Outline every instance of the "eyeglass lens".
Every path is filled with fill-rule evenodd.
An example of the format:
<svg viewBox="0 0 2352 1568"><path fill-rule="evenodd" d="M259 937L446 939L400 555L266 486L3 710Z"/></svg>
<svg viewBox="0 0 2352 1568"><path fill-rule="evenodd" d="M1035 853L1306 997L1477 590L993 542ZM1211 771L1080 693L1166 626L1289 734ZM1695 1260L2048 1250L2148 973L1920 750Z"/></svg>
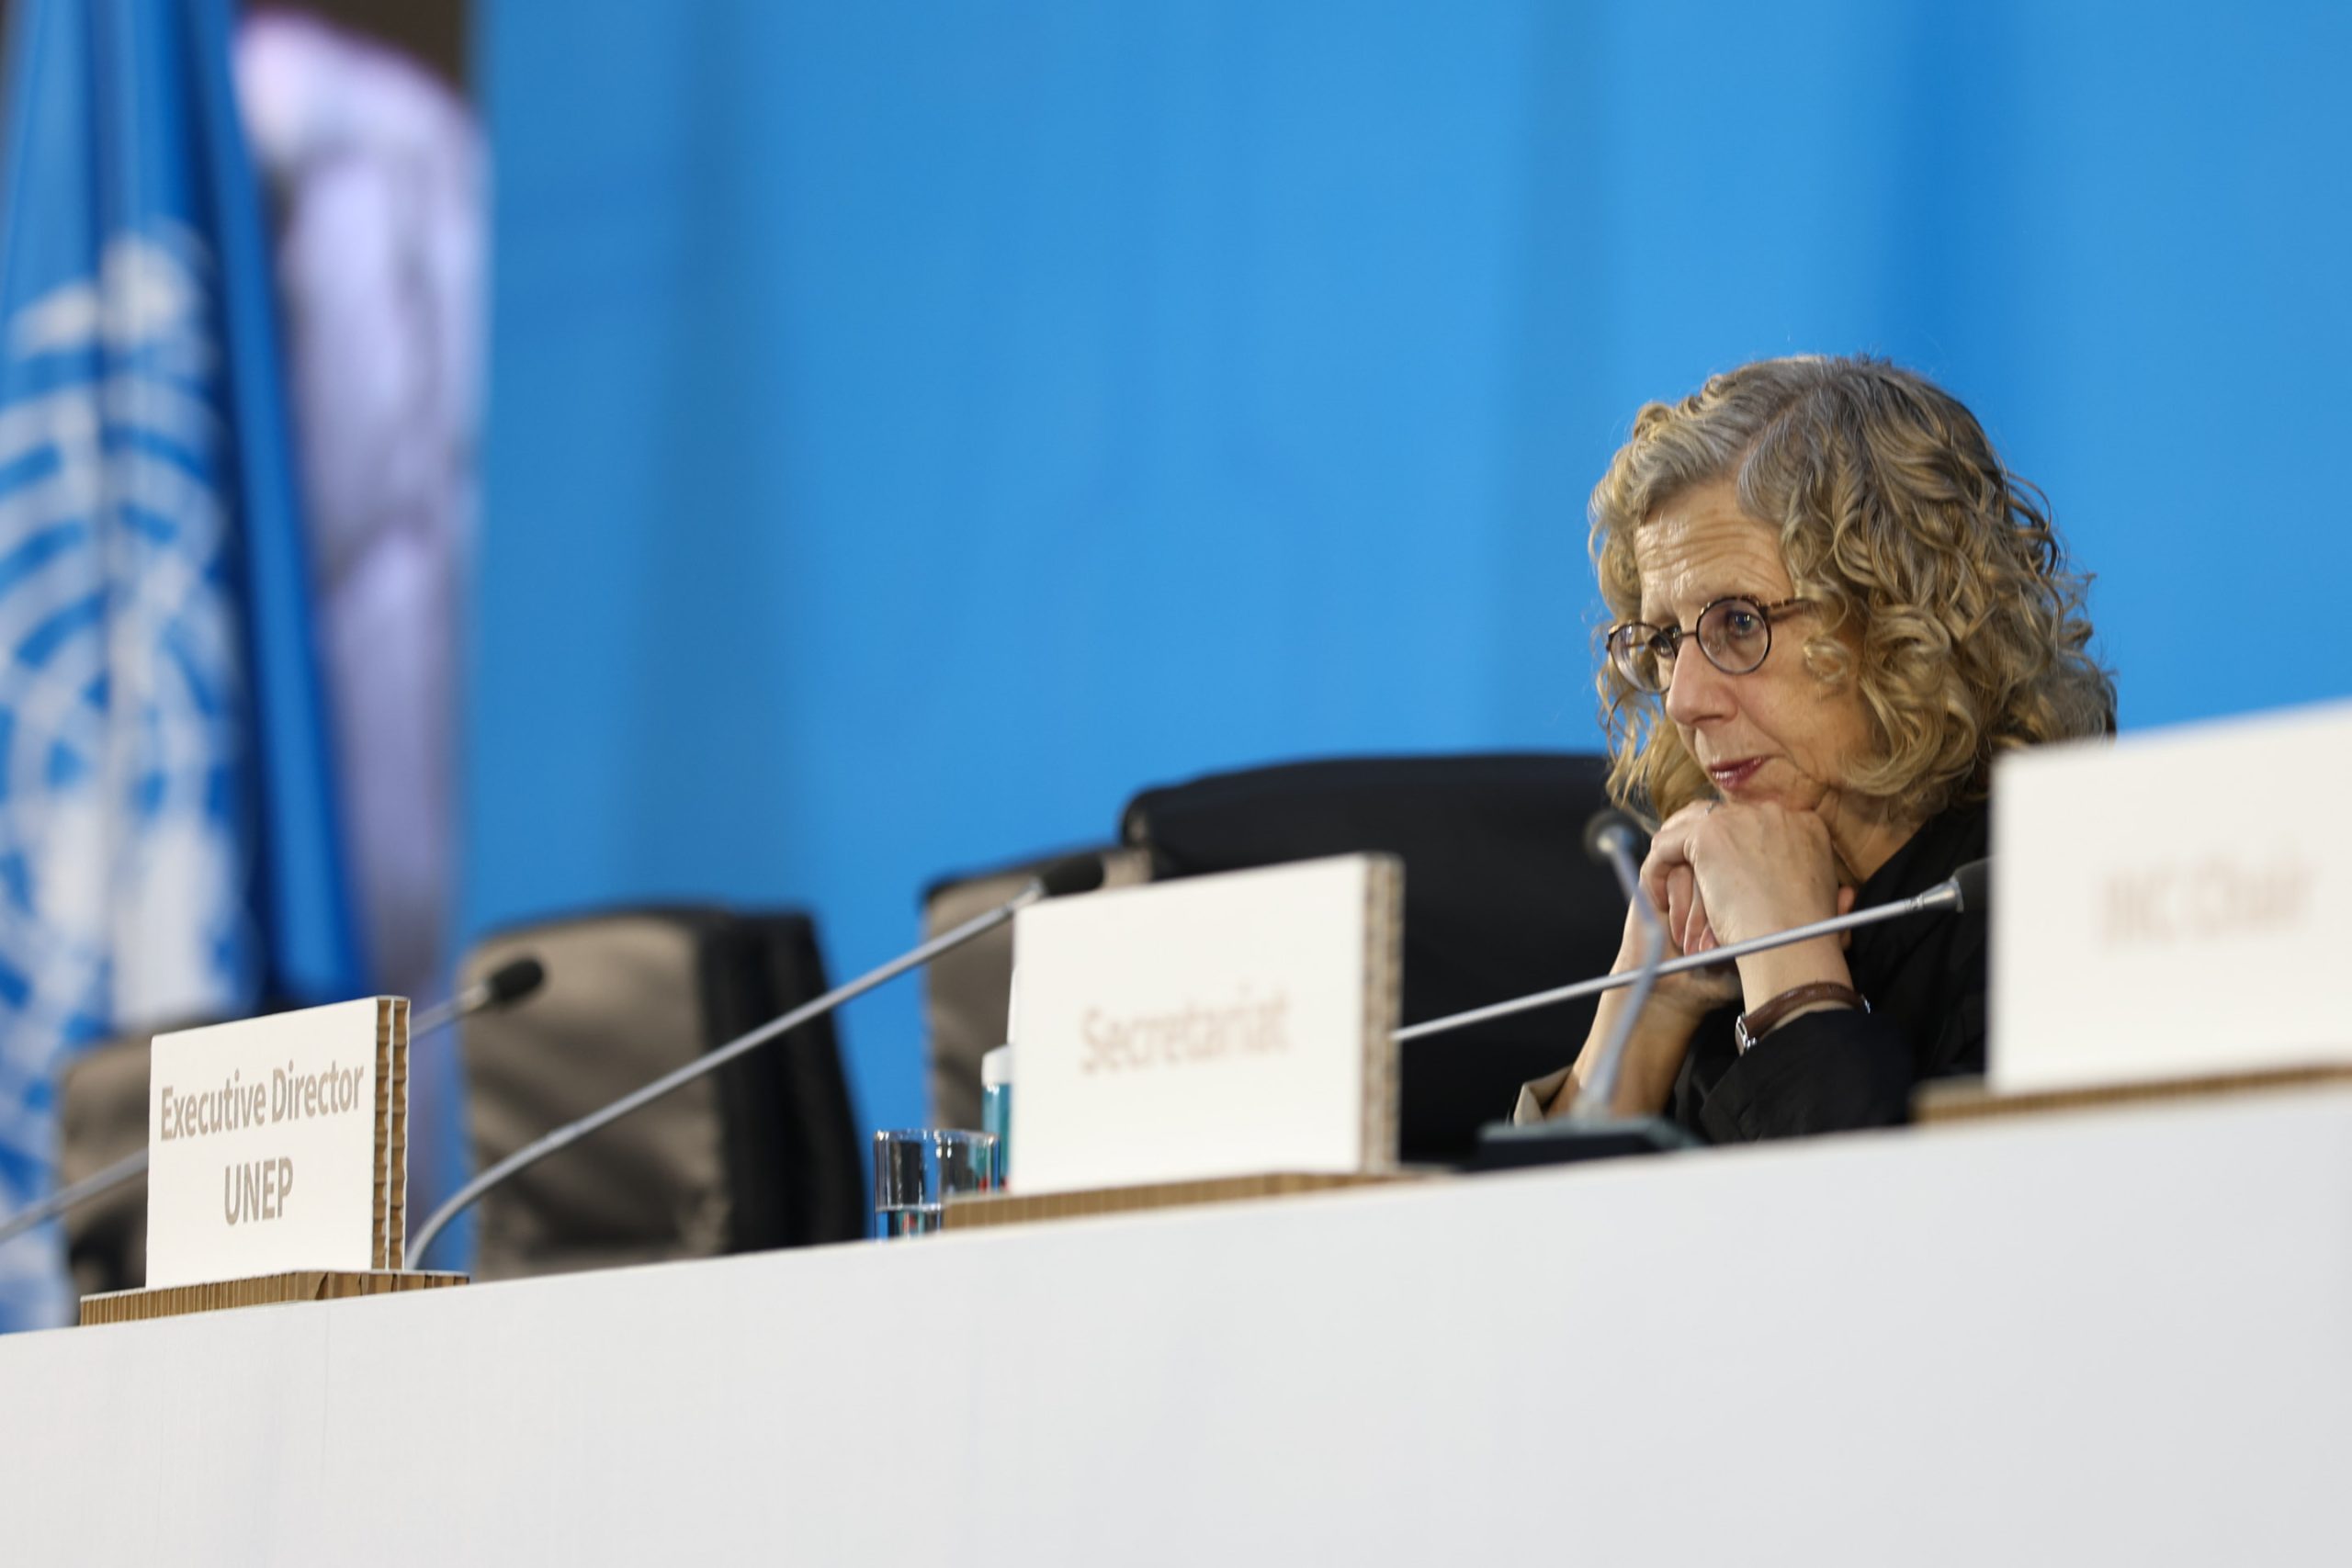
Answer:
<svg viewBox="0 0 2352 1568"><path fill-rule="evenodd" d="M1736 675L1752 672L1770 653L1770 623L1762 609L1751 601L1734 598L1715 602L1703 609L1693 633L1704 655L1722 672ZM1671 679L1675 646L1683 638L1637 623L1619 627L1612 638L1611 653L1621 671L1639 690L1662 693Z"/></svg>

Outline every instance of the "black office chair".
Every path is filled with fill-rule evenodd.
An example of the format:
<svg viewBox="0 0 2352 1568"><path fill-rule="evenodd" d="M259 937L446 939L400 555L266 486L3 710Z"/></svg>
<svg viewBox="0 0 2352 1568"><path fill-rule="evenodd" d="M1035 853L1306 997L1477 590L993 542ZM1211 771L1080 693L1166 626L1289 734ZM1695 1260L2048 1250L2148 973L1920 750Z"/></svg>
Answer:
<svg viewBox="0 0 2352 1568"><path fill-rule="evenodd" d="M1299 762L1217 774L1139 794L1125 811L1122 837L1150 854L1153 879L1216 873L1341 853L1383 851L1400 855L1406 864L1403 1021L1414 1023L1607 972L1619 947L1626 909L1612 874L1582 853L1583 825L1605 803L1603 757L1533 753L1356 759ZM1590 1026L1595 1004L1589 1000L1537 1010L1406 1045L1402 1061L1401 1156L1408 1161L1449 1162L1468 1156L1480 1124L1509 1117L1519 1084L1570 1063Z"/></svg>
<svg viewBox="0 0 2352 1568"><path fill-rule="evenodd" d="M112 1038L76 1052L62 1068L59 1081L60 1121L57 1184L61 1189L86 1179L147 1145L152 1035L141 1033ZM84 1295L139 1288L144 1285L146 1249L146 1185L142 1177L69 1210L63 1220L75 1292Z"/></svg>
<svg viewBox="0 0 2352 1568"><path fill-rule="evenodd" d="M856 1238L866 1231L861 1146L831 1020L816 1021L525 1170L483 1198L477 1221L476 1274L489 1280ZM651 908L596 914L510 929L481 942L462 964L461 984L469 984L514 957L536 954L547 969L543 990L512 1011L481 1015L463 1025L462 1045L476 1163L483 1168L554 1127L612 1100L826 989L813 924L800 914L742 915L717 908Z"/></svg>

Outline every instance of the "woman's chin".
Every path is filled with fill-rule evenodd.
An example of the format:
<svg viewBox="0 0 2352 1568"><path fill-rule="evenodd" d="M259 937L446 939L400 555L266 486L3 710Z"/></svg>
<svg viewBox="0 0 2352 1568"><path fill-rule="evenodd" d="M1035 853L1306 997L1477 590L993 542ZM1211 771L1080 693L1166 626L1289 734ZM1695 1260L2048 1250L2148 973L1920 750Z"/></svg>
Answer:
<svg viewBox="0 0 2352 1568"><path fill-rule="evenodd" d="M1730 788L1718 784L1718 794L1725 802L1747 806L1776 806L1792 812L1818 812L1831 793L1815 781L1800 776L1792 776L1783 769L1767 767Z"/></svg>

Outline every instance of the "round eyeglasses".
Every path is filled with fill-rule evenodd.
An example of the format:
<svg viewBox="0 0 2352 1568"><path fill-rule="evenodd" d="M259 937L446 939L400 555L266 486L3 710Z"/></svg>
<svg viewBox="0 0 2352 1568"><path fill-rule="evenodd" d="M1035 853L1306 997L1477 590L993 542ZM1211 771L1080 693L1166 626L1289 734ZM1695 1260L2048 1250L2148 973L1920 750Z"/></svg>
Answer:
<svg viewBox="0 0 2352 1568"><path fill-rule="evenodd" d="M1674 660L1683 639L1693 637L1711 663L1725 675L1744 675L1759 668L1770 651L1772 622L1812 602L1800 596L1766 605L1741 595L1714 600L1702 608L1692 629L1659 628L1639 622L1619 624L1608 632L1605 644L1611 663L1634 689L1648 694L1664 693L1672 679Z"/></svg>

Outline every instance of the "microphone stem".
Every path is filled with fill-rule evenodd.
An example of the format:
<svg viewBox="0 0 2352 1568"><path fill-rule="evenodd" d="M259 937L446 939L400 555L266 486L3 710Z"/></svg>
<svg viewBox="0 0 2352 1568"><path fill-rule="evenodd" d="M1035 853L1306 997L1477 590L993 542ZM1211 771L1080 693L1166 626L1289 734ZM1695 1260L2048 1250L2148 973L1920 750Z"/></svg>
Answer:
<svg viewBox="0 0 2352 1568"><path fill-rule="evenodd" d="M556 1129L484 1170L434 1212L404 1251L420 1264L430 1246L450 1221L493 1188L531 1165L779 1036L1011 919L1015 913L1044 897L1044 885L1034 881L1020 894L865 974L704 1055L591 1114Z"/></svg>
<svg viewBox="0 0 2352 1568"><path fill-rule="evenodd" d="M1609 861L1623 893L1643 928L1642 950L1626 1004L1596 1057L1592 1073L1573 1102L1571 1118L1582 1122L1606 1121L1612 1118L1616 1088L1626 1045L1660 971L1667 937L1663 919L1639 883L1639 873L1632 855L1631 829L1613 829L1600 835L1599 844Z"/></svg>
<svg viewBox="0 0 2352 1568"><path fill-rule="evenodd" d="M1962 906L1962 896L1956 882L1949 880L1911 897L1668 961L1656 967L1657 977L1731 962L1748 954L1822 936L1835 934L1910 914ZM1402 1043L1630 986L1644 978L1642 970L1614 974L1398 1029L1392 1038Z"/></svg>
<svg viewBox="0 0 2352 1568"><path fill-rule="evenodd" d="M491 1004L493 999L488 983L479 982L454 997L434 1007L413 1015L408 1032L409 1038L413 1041L447 1026Z"/></svg>
<svg viewBox="0 0 2352 1568"><path fill-rule="evenodd" d="M142 1175L148 1167L149 1150L143 1146L87 1178L58 1190L0 1223L0 1243L4 1243L92 1198L96 1197Z"/></svg>

